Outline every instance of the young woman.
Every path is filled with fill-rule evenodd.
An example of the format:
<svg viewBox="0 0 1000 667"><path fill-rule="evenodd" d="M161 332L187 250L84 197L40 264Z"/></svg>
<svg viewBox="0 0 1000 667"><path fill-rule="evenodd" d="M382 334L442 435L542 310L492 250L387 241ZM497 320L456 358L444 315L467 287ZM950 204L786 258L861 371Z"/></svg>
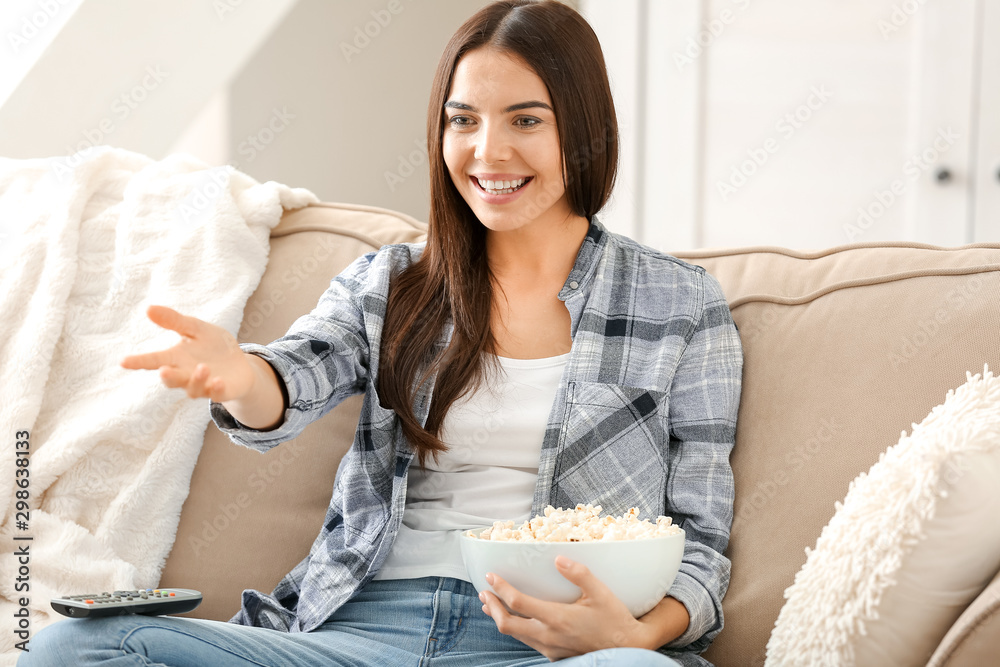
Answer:
<svg viewBox="0 0 1000 667"><path fill-rule="evenodd" d="M533 665L567 657L565 665L707 665L699 655L722 628L721 601L728 584L729 562L724 556L732 515L733 485L728 459L734 436L743 361L738 335L718 283L702 270L607 231L595 216L611 193L617 162L617 125L602 54L595 33L579 15L559 2L504 1L485 7L458 30L446 48L434 81L427 123L432 199L427 243L390 245L357 260L332 282L315 309L270 345L239 344L223 329L159 306L149 307L151 320L183 335L176 347L123 359L126 369L158 369L164 384L210 400L213 420L237 443L263 451L292 438L350 394L365 393L355 444L341 463L324 525L307 556L269 594L245 591L241 611L228 623L169 617L127 617L59 622L37 634L19 664L272 665ZM688 534L683 566L671 590L652 611L637 620L583 565L560 558L558 570L584 592L575 604L548 603L523 594L494 574L494 594L478 596L466 577L457 542L460 531L502 519L524 520L550 505L571 507L591 502L616 515L637 506L645 517L669 514Z"/></svg>

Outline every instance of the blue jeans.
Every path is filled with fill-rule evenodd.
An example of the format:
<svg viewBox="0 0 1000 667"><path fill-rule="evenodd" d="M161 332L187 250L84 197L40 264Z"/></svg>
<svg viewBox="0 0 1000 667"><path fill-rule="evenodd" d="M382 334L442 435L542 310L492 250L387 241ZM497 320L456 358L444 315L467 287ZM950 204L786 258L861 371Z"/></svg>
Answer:
<svg viewBox="0 0 1000 667"><path fill-rule="evenodd" d="M28 642L29 651L20 656L17 667L88 666L267 667L330 665L353 667L373 665L426 667L521 666L549 664L549 660L530 647L498 631L492 619L482 612L476 589L467 582L451 578L428 577L414 580L374 580L330 617L323 625L309 633L291 633L215 621L179 617L119 616L89 619L65 619L46 627ZM677 667L678 663L655 651L617 647L559 661L568 667Z"/></svg>

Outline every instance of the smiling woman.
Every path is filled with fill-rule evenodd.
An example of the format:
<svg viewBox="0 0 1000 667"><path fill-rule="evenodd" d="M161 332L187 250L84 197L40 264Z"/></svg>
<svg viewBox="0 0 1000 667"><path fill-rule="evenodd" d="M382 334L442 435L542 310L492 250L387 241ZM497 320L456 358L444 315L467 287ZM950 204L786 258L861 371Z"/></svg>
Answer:
<svg viewBox="0 0 1000 667"><path fill-rule="evenodd" d="M478 386L483 369L496 366L495 357L542 358L570 351L570 315L557 295L572 268L593 216L604 206L612 190L618 162L618 132L614 105L598 37L579 14L559 2L499 2L485 8L459 29L445 48L432 85L427 127L431 185L430 229L424 258L402 273L388 299L380 399L400 413L403 431L420 456L444 449L436 434L451 404L471 386ZM455 328L446 359L439 360L434 400L425 426L418 423L407 408L414 400L413 378L417 377L425 355L449 319ZM523 178L520 188L511 187Z"/></svg>
<svg viewBox="0 0 1000 667"><path fill-rule="evenodd" d="M699 655L723 628L721 601L729 580L728 542L734 491L729 459L740 395L743 351L720 284L703 270L608 231L596 217L613 190L618 158L617 124L601 47L593 30L577 12L555 0L506 0L490 4L467 21L449 41L436 72L427 116L431 202L427 242L389 245L361 257L334 279L312 312L297 319L285 336L266 345L239 343L223 329L159 306L149 309L151 320L184 336L172 349L126 357L125 368L157 370L165 384L211 400L212 419L235 443L263 451L291 439L350 395L365 394L354 444L340 464L326 517L309 554L268 593L245 589L239 613L228 624L182 618L105 618L51 625L35 637L21 667L54 664L93 665L138 660L157 665L540 665L562 658L566 667L706 665ZM463 532L499 521L522 521L552 506L573 507L579 504L601 505L609 514L670 515L685 533L683 560L665 596L651 574L639 617L583 564L559 557L554 570L582 592L573 603L550 602L522 593L495 572L483 575L493 591L476 594L458 542Z"/></svg>
<svg viewBox="0 0 1000 667"><path fill-rule="evenodd" d="M573 215L565 196L560 145L556 120L544 82L525 63L496 49L480 48L464 56L455 70L451 99L444 106L448 110L442 152L453 183L481 223L494 232L520 228L530 224L542 226L565 220ZM521 172L503 173L488 171L499 164ZM503 98L532 100L507 105ZM454 99L475 101L483 110Z"/></svg>

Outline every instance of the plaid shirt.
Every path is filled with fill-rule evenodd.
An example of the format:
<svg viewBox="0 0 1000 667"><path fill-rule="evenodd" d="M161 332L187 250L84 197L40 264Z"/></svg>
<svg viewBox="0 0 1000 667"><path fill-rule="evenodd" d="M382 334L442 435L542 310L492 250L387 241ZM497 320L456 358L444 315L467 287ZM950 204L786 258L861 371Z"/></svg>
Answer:
<svg viewBox="0 0 1000 667"><path fill-rule="evenodd" d="M687 632L662 650L684 664L707 664L698 655L722 629L722 599L729 583L730 561L726 558L735 489L728 457L733 446L741 385L742 351L736 328L718 282L703 270L608 231L594 217L571 272L558 295L571 314L572 349L552 407L542 445L531 515L542 512L547 505L572 507L579 503L601 504L607 513L620 514L635 506L645 518L668 515L686 531L686 547L680 571L668 594L685 604L691 617ZM314 310L296 320L285 336L265 346L245 343L240 347L267 360L287 385L288 405L281 427L263 432L239 424L220 403L211 402L211 418L235 443L262 451L291 439L350 395L365 393L355 441L339 467L325 521L307 556L279 582L271 596L251 589L243 592L241 610L230 622L294 632L313 631L375 575L391 549L404 512L407 471L413 457L393 411L380 406L376 393L383 322L391 276L418 259L425 244L392 244L359 258L333 280ZM415 413L425 421L434 385L431 380L416 400ZM443 349L452 335L450 324L437 344Z"/></svg>

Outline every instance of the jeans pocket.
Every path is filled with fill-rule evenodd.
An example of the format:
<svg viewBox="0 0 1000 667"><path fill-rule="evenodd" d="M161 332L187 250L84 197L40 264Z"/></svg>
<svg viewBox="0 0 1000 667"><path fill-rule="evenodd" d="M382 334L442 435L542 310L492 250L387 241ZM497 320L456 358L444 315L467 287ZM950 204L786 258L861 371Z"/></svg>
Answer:
<svg viewBox="0 0 1000 667"><path fill-rule="evenodd" d="M563 506L573 506L577 503L600 504L607 513L621 514L632 507L638 507L642 518L654 519L662 510L666 484L668 435L667 423L669 392L652 389L594 382L569 382L568 400L561 445L556 463L553 501Z"/></svg>

